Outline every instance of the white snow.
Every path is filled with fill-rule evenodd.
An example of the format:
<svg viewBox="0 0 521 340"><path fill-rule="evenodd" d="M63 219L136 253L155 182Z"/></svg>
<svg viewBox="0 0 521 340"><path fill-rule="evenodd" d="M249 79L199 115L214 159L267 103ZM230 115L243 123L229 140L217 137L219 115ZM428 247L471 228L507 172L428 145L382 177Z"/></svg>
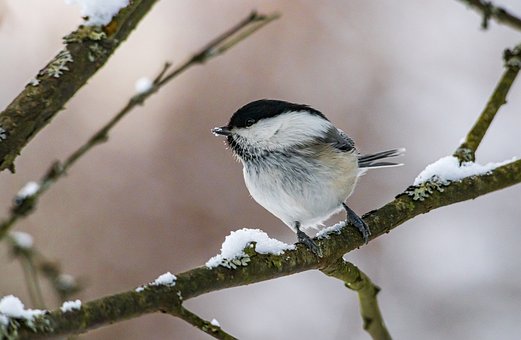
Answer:
<svg viewBox="0 0 521 340"><path fill-rule="evenodd" d="M334 233L338 235L341 231L341 229L345 227L346 223L345 221L340 221L334 225L321 229L316 235L317 238L321 239L328 238L330 234Z"/></svg>
<svg viewBox="0 0 521 340"><path fill-rule="evenodd" d="M484 165L472 162L465 162L460 165L458 159L453 156L446 156L427 166L416 178L413 185L417 186L435 177L440 183L447 184L452 181L456 181L471 176L484 174L489 172L500 166L507 164L516 160L516 158L497 163L488 163Z"/></svg>
<svg viewBox="0 0 521 340"><path fill-rule="evenodd" d="M264 254L270 254L279 255L283 254L285 250L290 250L295 249L295 245L289 245L278 240L269 238L267 234L261 230L257 229L252 229L244 228L236 231L232 231L225 239L224 243L222 245L220 254L213 257L207 261L206 266L209 268L215 268L224 262L222 261L237 259L245 257L244 248L253 242L256 242L255 249L257 253Z"/></svg>
<svg viewBox="0 0 521 340"><path fill-rule="evenodd" d="M4 128L0 127L0 143L3 140L7 139L7 132Z"/></svg>
<svg viewBox="0 0 521 340"><path fill-rule="evenodd" d="M44 311L36 309L32 310L33 309L24 309L24 304L20 300L20 299L12 295L8 295L3 297L0 301L0 314L2 314L6 317L21 318L32 321L34 317L40 315L44 313Z"/></svg>
<svg viewBox="0 0 521 340"><path fill-rule="evenodd" d="M135 89L138 94L141 94L147 92L151 89L153 85L153 81L150 79L146 77L140 77L135 83Z"/></svg>
<svg viewBox="0 0 521 340"><path fill-rule="evenodd" d="M36 182L32 181L26 183L19 191L16 196L16 198L22 200L34 195L39 189L40 188L40 184Z"/></svg>
<svg viewBox="0 0 521 340"><path fill-rule="evenodd" d="M135 291L139 293L140 292L144 291L146 287L151 286L157 286L162 285L171 286L175 286L177 278L174 274L168 272L159 276L157 279L150 283L146 285L140 286L135 289Z"/></svg>
<svg viewBox="0 0 521 340"><path fill-rule="evenodd" d="M0 325L4 326L8 326L9 324L9 318L7 316L0 314Z"/></svg>
<svg viewBox="0 0 521 340"><path fill-rule="evenodd" d="M104 25L108 24L112 19L112 17L118 13L120 9L125 7L129 4L129 0L64 0L68 4L78 4L81 8L81 13L82 17L88 17L85 23L87 26Z"/></svg>
<svg viewBox="0 0 521 340"><path fill-rule="evenodd" d="M149 284L152 285L161 285L174 286L176 282L177 279L175 275L174 275L169 272L168 272L159 276L156 280Z"/></svg>
<svg viewBox="0 0 521 340"><path fill-rule="evenodd" d="M220 323L215 318L211 320L210 324L216 327L220 327Z"/></svg>
<svg viewBox="0 0 521 340"><path fill-rule="evenodd" d="M17 231L12 231L10 234L16 244L19 248L27 250L32 248L33 244L33 239L31 235L25 232Z"/></svg>
<svg viewBox="0 0 521 340"><path fill-rule="evenodd" d="M76 285L77 285L76 279L71 275L69 274L61 274L58 276L58 280L59 284L65 288L70 288Z"/></svg>
<svg viewBox="0 0 521 340"><path fill-rule="evenodd" d="M74 301L65 301L60 308L61 311L65 313L65 312L69 312L75 310L79 310L81 307L81 301L78 299Z"/></svg>

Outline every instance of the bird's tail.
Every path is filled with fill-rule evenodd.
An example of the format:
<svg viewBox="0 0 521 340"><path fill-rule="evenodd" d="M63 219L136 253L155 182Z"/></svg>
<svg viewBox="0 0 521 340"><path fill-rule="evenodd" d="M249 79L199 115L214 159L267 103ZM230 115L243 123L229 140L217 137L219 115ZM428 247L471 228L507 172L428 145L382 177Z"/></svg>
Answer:
<svg viewBox="0 0 521 340"><path fill-rule="evenodd" d="M400 166L404 163L398 163L383 161L379 160L400 156L405 153L405 148L400 148L398 149L394 149L376 153L373 154L361 155L358 158L358 164L360 168L376 168L389 167Z"/></svg>

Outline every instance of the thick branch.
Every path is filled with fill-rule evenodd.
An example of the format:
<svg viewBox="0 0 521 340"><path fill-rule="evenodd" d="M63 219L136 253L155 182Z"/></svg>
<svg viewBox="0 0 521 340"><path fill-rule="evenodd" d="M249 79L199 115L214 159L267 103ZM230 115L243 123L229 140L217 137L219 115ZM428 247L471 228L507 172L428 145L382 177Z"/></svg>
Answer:
<svg viewBox="0 0 521 340"><path fill-rule="evenodd" d="M506 97L511 87L519 72L521 65L521 45L517 45L512 51L508 50L505 53L505 63L506 69L503 74L490 98L481 114L463 142L453 154L462 162L475 160L475 153L496 114L502 105L506 103Z"/></svg>
<svg viewBox="0 0 521 340"><path fill-rule="evenodd" d="M378 305L377 298L380 288L375 285L365 273L351 263L347 262L341 258L322 270L325 274L343 281L346 287L357 292L359 298L360 310L363 321L364 329L370 334L373 339L380 340L390 340L392 339L385 325Z"/></svg>
<svg viewBox="0 0 521 340"><path fill-rule="evenodd" d="M483 30L488 28L488 22L490 18L494 18L498 23L504 24L513 28L521 31L521 19L505 10L504 8L493 5L490 1L477 0L459 0L468 5L472 8L481 13L483 17L482 26Z"/></svg>
<svg viewBox="0 0 521 340"><path fill-rule="evenodd" d="M40 333L36 335L27 326L21 330L24 337L29 338L33 336L68 334L85 332L94 328L146 314L163 310L180 296L185 300L213 291L254 283L313 269L324 269L339 259L342 255L363 245L364 241L356 228L349 226L340 230L338 234L330 234L327 239L316 240L325 255L321 258L317 258L303 246L299 245L295 251L286 251L282 256L252 254L248 265L234 270L222 267L211 269L199 267L177 275L176 285L172 287L154 287L138 293L133 290L103 298L83 304L81 310L72 314L54 311L36 322ZM444 187L443 193L436 191L423 201L416 201L406 194L401 194L392 201L379 209L365 214L364 219L371 229L372 239L384 234L414 217L437 208L472 199L488 193L521 183L521 159L500 167L489 173L464 179Z"/></svg>
<svg viewBox="0 0 521 340"><path fill-rule="evenodd" d="M102 67L117 48L129 35L157 0L133 0L127 7L122 9L102 31L99 27L86 27L82 26L65 38L66 45L63 50L42 69L35 78L6 108L0 115L0 171L8 168L14 171L13 162L26 144L64 107L66 102Z"/></svg>

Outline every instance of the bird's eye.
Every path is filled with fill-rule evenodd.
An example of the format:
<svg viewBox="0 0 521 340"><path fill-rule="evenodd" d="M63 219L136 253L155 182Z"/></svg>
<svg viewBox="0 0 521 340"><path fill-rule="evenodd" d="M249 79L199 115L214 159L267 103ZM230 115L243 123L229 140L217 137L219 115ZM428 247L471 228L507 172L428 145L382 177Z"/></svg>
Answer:
<svg viewBox="0 0 521 340"><path fill-rule="evenodd" d="M253 125L255 123L255 119L251 118L247 120L246 121L245 125L248 127Z"/></svg>

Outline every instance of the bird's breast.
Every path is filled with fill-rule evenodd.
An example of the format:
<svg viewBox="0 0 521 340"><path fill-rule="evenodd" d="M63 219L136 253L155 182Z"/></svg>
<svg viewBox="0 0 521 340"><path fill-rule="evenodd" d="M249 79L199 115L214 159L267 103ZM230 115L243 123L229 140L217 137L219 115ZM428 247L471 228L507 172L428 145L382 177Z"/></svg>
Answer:
<svg viewBox="0 0 521 340"><path fill-rule="evenodd" d="M243 161L245 183L252 197L261 205L289 226L293 226L295 221L299 221L304 228L318 224L338 210L342 203L352 192L358 178L358 168L357 159L355 153L337 152L330 151L325 147L316 149L307 149L301 152L289 153L281 153L275 152L266 157L252 161Z"/></svg>

